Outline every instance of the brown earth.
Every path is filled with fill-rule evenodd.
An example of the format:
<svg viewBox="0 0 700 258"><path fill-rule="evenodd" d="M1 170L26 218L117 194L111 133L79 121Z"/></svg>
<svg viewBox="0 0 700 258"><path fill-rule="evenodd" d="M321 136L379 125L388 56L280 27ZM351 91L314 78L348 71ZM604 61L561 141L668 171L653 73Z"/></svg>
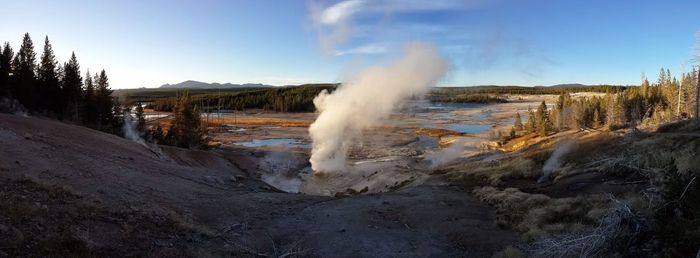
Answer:
<svg viewBox="0 0 700 258"><path fill-rule="evenodd" d="M476 200L459 188L450 187L436 177L419 186L406 188L394 192L337 198L283 193L275 190L259 180L252 152L226 150L197 151L166 147L161 150L86 128L44 119L0 114L0 181L3 185L0 195L0 256L21 256L106 257L118 256L159 257L268 257L272 256L325 257L486 257L518 241L516 233L496 227L492 209Z"/></svg>

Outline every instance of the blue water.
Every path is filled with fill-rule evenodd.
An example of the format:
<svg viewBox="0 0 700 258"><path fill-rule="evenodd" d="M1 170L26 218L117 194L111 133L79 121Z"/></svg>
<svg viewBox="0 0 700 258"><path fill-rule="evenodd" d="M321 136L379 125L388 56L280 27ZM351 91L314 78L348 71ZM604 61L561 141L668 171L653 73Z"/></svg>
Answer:
<svg viewBox="0 0 700 258"><path fill-rule="evenodd" d="M252 141L244 142L238 142L234 144L249 147L275 146L297 147L298 148L309 148L309 145L305 143L298 139L288 138L275 138L271 139L253 139Z"/></svg>
<svg viewBox="0 0 700 258"><path fill-rule="evenodd" d="M445 126L448 128L448 129L462 133L467 133L474 134L483 132L491 128L492 127L491 125L469 124L450 124Z"/></svg>

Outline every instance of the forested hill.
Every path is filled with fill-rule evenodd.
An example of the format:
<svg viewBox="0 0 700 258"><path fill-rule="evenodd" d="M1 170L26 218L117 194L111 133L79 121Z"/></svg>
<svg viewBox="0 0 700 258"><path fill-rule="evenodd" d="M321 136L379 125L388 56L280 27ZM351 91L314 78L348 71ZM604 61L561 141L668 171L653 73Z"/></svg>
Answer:
<svg viewBox="0 0 700 258"><path fill-rule="evenodd" d="M183 82L175 84L165 84L159 87L160 88L186 89L219 89L242 88L260 88L273 87L275 86L258 83L235 84L227 83L208 83L197 81L192 80L188 80Z"/></svg>
<svg viewBox="0 0 700 258"><path fill-rule="evenodd" d="M313 99L323 90L333 91L338 84L304 84L306 85L265 88L247 88L225 89L220 90L212 89L201 89L187 90L192 97L191 101L202 107L216 107L228 110L261 109L282 112L313 112L315 109L313 103ZM168 89L134 89L130 90L123 90L114 94L121 94L125 102L152 102L149 106L159 111L171 111L177 100L176 95L184 92L186 90Z"/></svg>
<svg viewBox="0 0 700 258"><path fill-rule="evenodd" d="M625 90L628 86L612 85L595 85L573 84L556 84L558 85L546 86L528 86L506 85L488 85L468 86L446 87L436 87L434 92L457 92L480 93L503 94L559 94L565 92L573 93L574 92L616 92Z"/></svg>

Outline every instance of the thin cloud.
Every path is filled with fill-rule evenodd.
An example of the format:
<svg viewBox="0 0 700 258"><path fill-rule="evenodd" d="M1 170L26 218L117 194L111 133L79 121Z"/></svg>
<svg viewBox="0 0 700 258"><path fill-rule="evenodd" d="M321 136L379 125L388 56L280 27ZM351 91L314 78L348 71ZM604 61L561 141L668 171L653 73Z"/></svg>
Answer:
<svg viewBox="0 0 700 258"><path fill-rule="evenodd" d="M327 6L318 1L312 1L308 3L311 23L318 36L320 45L323 52L329 54L337 54L336 47L341 44L354 37L358 31L355 27L354 22L358 16L378 16L378 20L393 14L415 13L419 12L453 10L463 10L484 4L487 1L481 0L434 0L430 1L418 0L346 0ZM435 32L440 31L444 31L444 28L427 24L421 24L413 28L420 30L427 30Z"/></svg>
<svg viewBox="0 0 700 258"><path fill-rule="evenodd" d="M335 56L353 55L374 55L386 53L387 51L386 47L385 47L381 45L372 44L370 45L366 45L355 48L342 51L337 51L335 52Z"/></svg>
<svg viewBox="0 0 700 258"><path fill-rule="evenodd" d="M323 10L314 18L320 23L326 25L335 25L346 20L356 13L361 10L366 3L362 0L347 0L349 1L344 1L331 6Z"/></svg>
<svg viewBox="0 0 700 258"><path fill-rule="evenodd" d="M537 77L545 71L547 67L559 64L551 58L545 53L533 47L529 41L524 38L519 37L502 32L496 32L489 35L481 36L471 36L462 40L461 44L448 45L442 48L458 58L458 65L463 67L472 72L487 70L495 66L509 66L518 71L526 77Z"/></svg>

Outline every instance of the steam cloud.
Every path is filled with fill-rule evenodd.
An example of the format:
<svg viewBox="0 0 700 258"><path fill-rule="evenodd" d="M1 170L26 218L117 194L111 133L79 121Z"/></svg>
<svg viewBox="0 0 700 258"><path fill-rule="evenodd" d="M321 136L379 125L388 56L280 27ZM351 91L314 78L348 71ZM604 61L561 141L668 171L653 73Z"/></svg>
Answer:
<svg viewBox="0 0 700 258"><path fill-rule="evenodd" d="M543 175L538 179L538 183L542 183L549 180L553 171L559 168L562 164L562 157L571 151L577 148L578 144L572 140L569 140L558 143L555 150L550 157L545 163L543 167Z"/></svg>
<svg viewBox="0 0 700 258"><path fill-rule="evenodd" d="M407 99L415 95L421 95L427 92L445 73L448 66L435 48L427 44L419 43L411 43L404 48L404 56L396 62L386 67L372 67L359 73L343 84L331 94L326 91L321 92L313 101L317 110L321 112L316 120L309 128L310 135L313 142L310 162L315 173L341 171L345 169L347 151L353 141L360 135L362 130L377 124L381 120L386 118L400 105Z"/></svg>
<svg viewBox="0 0 700 258"><path fill-rule="evenodd" d="M124 114L124 119L122 127L122 131L125 138L140 144L145 147L153 153L159 158L163 160L171 161L165 153L159 148L157 144L150 144L146 142L142 136L142 133L136 129L137 123L131 114L132 113L128 112Z"/></svg>
<svg viewBox="0 0 700 258"><path fill-rule="evenodd" d="M440 166L448 164L453 161L460 157L465 149L465 141L462 139L458 139L453 142L448 148L443 150L426 154L425 159L430 161L430 168L433 169L440 167Z"/></svg>
<svg viewBox="0 0 700 258"><path fill-rule="evenodd" d="M138 143L146 147L148 147L146 143L142 137L140 132L136 129L136 126L137 122L135 121L130 113L125 113L124 118L122 129L125 138Z"/></svg>

